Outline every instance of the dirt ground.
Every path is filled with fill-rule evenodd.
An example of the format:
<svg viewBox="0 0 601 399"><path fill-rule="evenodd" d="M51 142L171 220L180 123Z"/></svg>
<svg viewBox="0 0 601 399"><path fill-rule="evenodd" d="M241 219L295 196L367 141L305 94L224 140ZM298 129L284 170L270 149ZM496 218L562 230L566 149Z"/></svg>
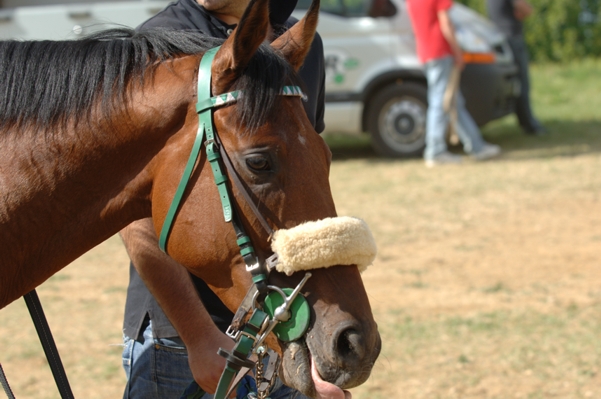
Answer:
<svg viewBox="0 0 601 399"><path fill-rule="evenodd" d="M411 163L362 162L350 161L346 168L337 164L332 179L341 214L360 214L372 227L380 247L377 262L363 275L384 340L384 349L371 379L354 393L357 398L568 398L601 397L601 346L598 339L601 311L601 159L598 154L552 158L524 157L436 170L417 168ZM364 187L350 191L356 181Z"/></svg>
<svg viewBox="0 0 601 399"><path fill-rule="evenodd" d="M353 389L354 399L403 398L601 398L601 184L601 140L565 141L552 133L549 138L520 138L518 142L503 142L503 135L496 139L507 150L499 160L426 170L419 159L385 160L374 157L370 150L362 147L356 152L334 149L335 160L331 175L332 188L339 214L362 217L371 227L380 251L374 265L364 273L364 280L383 339L383 351L367 384ZM50 279L38 289L77 398L120 398L125 381L120 362L121 323L127 278L127 258L118 237L113 237ZM18 398L59 398L24 304L19 300L0 312L0 360Z"/></svg>

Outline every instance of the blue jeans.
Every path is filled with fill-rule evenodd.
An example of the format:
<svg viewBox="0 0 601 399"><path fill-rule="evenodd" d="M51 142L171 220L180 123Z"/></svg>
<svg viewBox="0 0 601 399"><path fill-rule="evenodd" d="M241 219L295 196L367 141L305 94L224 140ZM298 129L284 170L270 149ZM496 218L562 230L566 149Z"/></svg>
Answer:
<svg viewBox="0 0 601 399"><path fill-rule="evenodd" d="M426 147L424 153L424 159L432 159L447 150L445 134L449 121L449 115L444 111L443 104L444 93L448 85L453 66L453 58L449 56L429 61L425 64L425 71L428 84L428 106L426 128ZM456 129L457 133L466 153L475 153L480 151L485 143L478 127L465 107L465 101L459 89L455 99L457 111L457 124Z"/></svg>
<svg viewBox="0 0 601 399"><path fill-rule="evenodd" d="M151 321L141 336L134 340L124 335L123 365L127 378L127 382L123 397L125 399L180 399L181 395L193 379L192 373L189 368L187 352L183 343L179 337L157 339L153 337ZM295 390L284 385L278 378L269 397L273 399L310 399ZM213 395L205 394L202 399L212 399Z"/></svg>

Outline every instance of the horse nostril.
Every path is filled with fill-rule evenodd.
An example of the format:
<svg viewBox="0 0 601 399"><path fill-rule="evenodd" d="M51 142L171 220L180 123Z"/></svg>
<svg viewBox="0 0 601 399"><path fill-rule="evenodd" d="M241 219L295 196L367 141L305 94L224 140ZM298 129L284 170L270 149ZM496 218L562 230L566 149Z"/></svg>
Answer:
<svg viewBox="0 0 601 399"><path fill-rule="evenodd" d="M366 348L365 347L362 335L356 330L352 328L347 328L339 334L336 344L336 348L339 356L348 361L357 360L361 360L365 355Z"/></svg>

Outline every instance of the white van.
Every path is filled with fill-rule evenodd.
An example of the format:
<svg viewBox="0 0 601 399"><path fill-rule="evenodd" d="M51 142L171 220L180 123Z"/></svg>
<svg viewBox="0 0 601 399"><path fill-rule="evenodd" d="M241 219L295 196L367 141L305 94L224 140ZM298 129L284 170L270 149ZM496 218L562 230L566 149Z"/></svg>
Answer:
<svg viewBox="0 0 601 399"><path fill-rule="evenodd" d="M370 134L375 151L385 156L403 156L420 154L424 148L427 101L427 84L415 51L415 41L403 0L322 0L318 30L323 39L326 62L326 133ZM56 40L70 39L117 24L135 27L169 4L164 0L117 1L87 0L0 0L0 39L17 38L27 40L50 39ZM512 55L504 37L484 17L457 3L450 11L461 46L465 50L468 63L463 73L461 86L469 110L479 125L511 113L519 87ZM299 0L295 16L301 18L311 0Z"/></svg>
<svg viewBox="0 0 601 399"><path fill-rule="evenodd" d="M135 27L164 8L170 2L165 0L141 0L137 1L127 0L112 0L108 1L96 0L0 0L0 40L12 39L33 40L59 40L74 39L93 32L118 25Z"/></svg>

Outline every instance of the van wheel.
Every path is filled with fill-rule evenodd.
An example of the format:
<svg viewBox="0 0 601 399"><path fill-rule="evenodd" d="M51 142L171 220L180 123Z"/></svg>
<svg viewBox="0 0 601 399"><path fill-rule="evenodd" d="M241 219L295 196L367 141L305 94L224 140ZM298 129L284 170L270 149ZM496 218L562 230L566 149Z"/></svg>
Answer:
<svg viewBox="0 0 601 399"><path fill-rule="evenodd" d="M416 83L404 83L387 86L375 94L370 101L367 117L367 127L372 136L371 141L374 149L379 155L394 157L412 156L421 154L425 146L427 101L427 86Z"/></svg>

